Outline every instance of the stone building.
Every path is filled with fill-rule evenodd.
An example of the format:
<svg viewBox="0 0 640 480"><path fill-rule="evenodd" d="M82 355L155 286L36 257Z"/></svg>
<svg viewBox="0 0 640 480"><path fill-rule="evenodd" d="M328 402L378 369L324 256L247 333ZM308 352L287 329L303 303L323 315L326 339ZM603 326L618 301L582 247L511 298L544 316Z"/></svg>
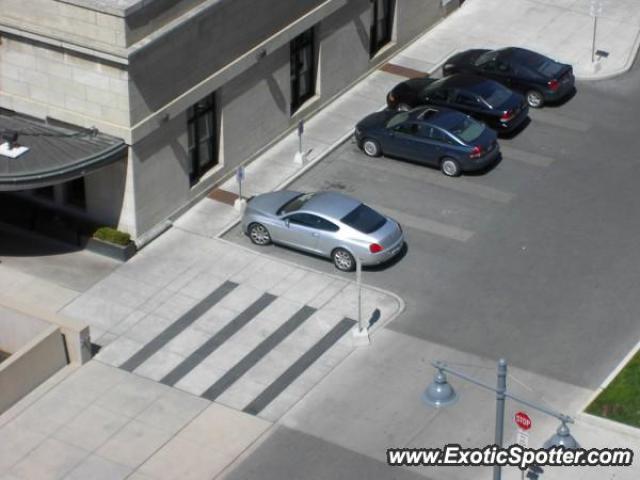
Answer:
<svg viewBox="0 0 640 480"><path fill-rule="evenodd" d="M4 135L15 133L14 142L31 148L15 158L0 155L0 190L17 197L124 230L143 243L168 219L204 195L231 172L296 125L300 118L308 118L399 48L411 41L446 14L440 0L0 0L0 132ZM446 2L449 9L457 0Z"/></svg>

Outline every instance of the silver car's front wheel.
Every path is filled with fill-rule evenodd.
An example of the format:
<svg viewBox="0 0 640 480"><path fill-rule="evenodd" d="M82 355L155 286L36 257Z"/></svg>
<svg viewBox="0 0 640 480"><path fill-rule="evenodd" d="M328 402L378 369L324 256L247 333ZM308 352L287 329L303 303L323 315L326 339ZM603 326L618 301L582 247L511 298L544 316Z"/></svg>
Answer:
<svg viewBox="0 0 640 480"><path fill-rule="evenodd" d="M332 256L333 261L336 268L342 271L353 271L355 267L355 260L351 254L347 250L340 248L338 248L333 251Z"/></svg>
<svg viewBox="0 0 640 480"><path fill-rule="evenodd" d="M251 240L254 244L263 246L271 243L271 238L269 233L267 229L262 225L258 223L255 223L250 225L248 232Z"/></svg>

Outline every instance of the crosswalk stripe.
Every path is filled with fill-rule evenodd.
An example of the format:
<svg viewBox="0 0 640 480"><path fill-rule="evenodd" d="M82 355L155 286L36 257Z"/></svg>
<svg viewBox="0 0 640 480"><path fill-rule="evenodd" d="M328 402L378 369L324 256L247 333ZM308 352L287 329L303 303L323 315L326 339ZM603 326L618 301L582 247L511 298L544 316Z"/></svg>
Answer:
<svg viewBox="0 0 640 480"><path fill-rule="evenodd" d="M289 319L257 346L202 394L201 397L214 401L241 377L255 365L310 317L317 310L308 306L304 306Z"/></svg>
<svg viewBox="0 0 640 480"><path fill-rule="evenodd" d="M398 221L401 225L419 230L423 232L440 236L454 240L464 242L468 241L474 234L472 231L424 218L405 213L398 210L388 208L378 205L368 204L374 209Z"/></svg>
<svg viewBox="0 0 640 480"><path fill-rule="evenodd" d="M501 146L501 151L504 159L515 160L532 166L541 167L547 167L553 163L554 159L546 156L521 150L506 146Z"/></svg>
<svg viewBox="0 0 640 480"><path fill-rule="evenodd" d="M538 110L534 112L530 110L530 117L536 122L545 123L552 126L576 131L584 133L591 129L592 124L579 120L578 120L558 114L547 111L542 112Z"/></svg>
<svg viewBox="0 0 640 480"><path fill-rule="evenodd" d="M243 327L247 324L278 297L266 293L257 300L237 316L217 333L185 359L161 380L162 383L171 386L175 384L192 370L208 356L222 345Z"/></svg>
<svg viewBox="0 0 640 480"><path fill-rule="evenodd" d="M419 180L434 185L456 191L462 193L501 203L509 203L515 195L505 192L487 186L481 185L467 181L461 178L450 178L445 176L439 172L431 170L427 167L415 166L401 162L385 158L379 159L363 158L354 158L350 155L345 157L346 161L357 164L361 166L366 162L366 168L370 168L382 172L414 180Z"/></svg>
<svg viewBox="0 0 640 480"><path fill-rule="evenodd" d="M196 305L163 331L127 360L119 367L130 372L133 371L157 352L164 346L186 329L239 285L233 282L227 281Z"/></svg>
<svg viewBox="0 0 640 480"><path fill-rule="evenodd" d="M319 358L357 323L353 320L348 318L344 318L316 343L308 350L293 364L275 380L242 410L246 413L257 415L285 390L292 383L299 377Z"/></svg>

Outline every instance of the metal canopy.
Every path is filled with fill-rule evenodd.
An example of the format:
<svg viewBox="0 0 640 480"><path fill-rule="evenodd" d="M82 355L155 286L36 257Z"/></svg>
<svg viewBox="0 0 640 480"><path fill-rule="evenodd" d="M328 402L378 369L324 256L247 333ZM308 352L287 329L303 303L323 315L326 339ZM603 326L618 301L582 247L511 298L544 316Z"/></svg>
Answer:
<svg viewBox="0 0 640 480"><path fill-rule="evenodd" d="M27 151L14 159L0 154L0 191L22 190L50 186L81 177L95 170L125 158L127 146L123 140L101 133L94 129L86 129L50 120L44 121L21 115L11 111L0 109L0 134L3 138L0 143L4 143L6 138L15 138L18 145L28 147Z"/></svg>

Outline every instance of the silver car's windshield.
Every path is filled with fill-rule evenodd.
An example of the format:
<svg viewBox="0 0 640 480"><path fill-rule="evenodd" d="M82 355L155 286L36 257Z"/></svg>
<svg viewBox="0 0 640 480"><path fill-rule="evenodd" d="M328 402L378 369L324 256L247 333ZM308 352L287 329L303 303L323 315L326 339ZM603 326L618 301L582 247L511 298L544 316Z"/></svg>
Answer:
<svg viewBox="0 0 640 480"><path fill-rule="evenodd" d="M364 204L361 204L340 220L345 224L361 232L369 234L381 228L386 222L386 218Z"/></svg>
<svg viewBox="0 0 640 480"><path fill-rule="evenodd" d="M295 197L289 201L280 208L277 213L279 215L287 214L301 209L316 193L308 193L306 194L301 194Z"/></svg>

